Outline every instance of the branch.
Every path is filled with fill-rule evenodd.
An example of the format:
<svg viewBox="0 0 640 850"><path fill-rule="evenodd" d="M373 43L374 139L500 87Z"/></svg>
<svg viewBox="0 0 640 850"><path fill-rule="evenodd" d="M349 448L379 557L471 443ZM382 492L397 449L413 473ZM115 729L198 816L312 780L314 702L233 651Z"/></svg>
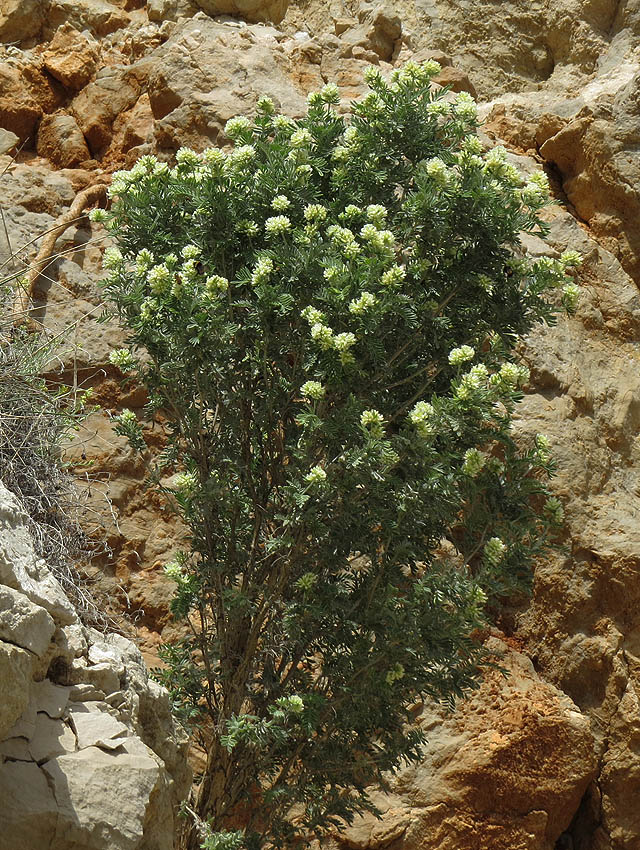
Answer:
<svg viewBox="0 0 640 850"><path fill-rule="evenodd" d="M36 322L30 315L35 287L39 276L50 263L58 238L72 225L83 217L85 209L90 205L103 199L106 194L107 186L101 183L88 187L79 193L68 210L62 214L54 226L46 235L38 252L30 266L26 278L20 280L16 286L13 303L13 322L15 327L23 324L32 325Z"/></svg>

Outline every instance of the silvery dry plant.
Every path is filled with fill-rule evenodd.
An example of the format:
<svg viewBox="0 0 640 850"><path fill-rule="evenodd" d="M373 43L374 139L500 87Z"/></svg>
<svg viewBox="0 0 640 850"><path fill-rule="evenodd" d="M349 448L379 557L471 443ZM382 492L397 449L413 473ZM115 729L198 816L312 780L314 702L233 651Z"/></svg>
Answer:
<svg viewBox="0 0 640 850"><path fill-rule="evenodd" d="M150 390L149 414L161 410L169 425L169 447L159 465L181 465L182 471L165 490L189 528L189 540L165 571L177 584L173 613L191 628L188 636L164 648L165 680L183 717L208 732L208 762L192 809L197 821L187 843L212 849L278 847L340 829L358 813L374 810L366 787L385 784L385 774L419 758L423 733L410 723L409 708L422 698L451 701L476 684L489 659L477 637L490 609L528 585L534 560L544 556L562 523L562 507L546 488L552 468L549 442L542 434L525 446L514 442L510 422L529 372L513 353L518 340L538 322L550 322L561 307L572 309L579 294L570 273L579 256L526 258L519 249L519 233L546 234L538 212L548 201L547 179L541 172L525 181L500 148L484 152L472 98L430 85L438 63L408 64L386 81L375 67L365 73L370 93L352 106L348 120L335 112L340 92L331 84L309 97L307 115L295 121L277 113L268 97L259 100L255 117L228 121L232 150L178 151L175 168L146 155L129 171L113 175L111 212L98 211L119 244L106 255L106 293L130 334L130 347L113 352L112 362L139 375ZM117 426L140 449L145 445L136 415L125 410Z"/></svg>

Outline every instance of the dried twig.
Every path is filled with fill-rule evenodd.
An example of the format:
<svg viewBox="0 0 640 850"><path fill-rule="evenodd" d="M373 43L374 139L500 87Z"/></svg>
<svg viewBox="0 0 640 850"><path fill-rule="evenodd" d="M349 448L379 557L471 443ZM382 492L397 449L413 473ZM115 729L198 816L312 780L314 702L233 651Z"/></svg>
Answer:
<svg viewBox="0 0 640 850"><path fill-rule="evenodd" d="M24 323L27 316L33 322L30 314L36 282L40 275L51 262L57 240L69 227L83 217L84 210L90 205L103 199L106 194L106 185L101 183L86 188L78 194L70 207L58 220L45 237L40 248L25 277L18 282L15 288L13 308L14 324L18 325Z"/></svg>

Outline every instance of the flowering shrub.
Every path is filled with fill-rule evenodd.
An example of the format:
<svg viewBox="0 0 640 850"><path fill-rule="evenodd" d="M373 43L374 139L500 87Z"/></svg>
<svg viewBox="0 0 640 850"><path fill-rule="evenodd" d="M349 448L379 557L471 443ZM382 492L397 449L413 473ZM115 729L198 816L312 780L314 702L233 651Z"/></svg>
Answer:
<svg viewBox="0 0 640 850"><path fill-rule="evenodd" d="M561 301L571 308L579 293L567 271L580 261L576 254L529 260L518 251L520 231L545 235L538 211L548 201L545 175L523 179L500 148L485 153L477 136L475 103L465 93L451 99L429 85L438 65L407 65L387 82L375 68L365 75L371 92L352 108L350 122L335 113L339 90L331 85L310 96L307 116L297 122L276 114L270 99L261 99L255 118L229 121L230 152L179 150L175 168L146 155L131 170L113 175L113 212L105 215L120 245L104 259L110 274L105 290L130 331L130 350L114 352L113 362L128 370L143 351L138 368L150 391L150 410L162 409L169 418L171 437L166 463L181 463L185 470L169 493L191 530L190 545L166 571L177 586L173 612L191 623L192 635L166 649L166 682L191 720L210 722L209 759L195 806L206 847L280 846L297 834L322 834L373 808L365 788L420 753L423 732L407 724L410 706L420 697L453 700L475 684L486 656L471 634L485 623L485 604L527 585L533 560L545 552L563 509L545 490L552 463L546 438L519 447L511 436L511 416L529 372L512 354L517 340L537 322L551 321ZM137 446L142 438L132 413L119 424Z"/></svg>

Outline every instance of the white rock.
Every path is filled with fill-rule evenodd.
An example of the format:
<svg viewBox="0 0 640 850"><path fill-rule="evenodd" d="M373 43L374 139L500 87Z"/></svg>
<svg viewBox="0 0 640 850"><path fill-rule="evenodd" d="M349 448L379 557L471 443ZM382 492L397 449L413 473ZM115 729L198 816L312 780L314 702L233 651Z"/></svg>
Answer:
<svg viewBox="0 0 640 850"><path fill-rule="evenodd" d="M77 845L85 850L135 850L140 846L149 801L161 777L160 768L149 751L134 754L123 752L107 752L95 747L89 747L74 753L61 756L46 763L43 768L50 779L58 805L58 820L54 839L49 850L60 850ZM167 836L166 850L172 847L172 836ZM34 844L31 850L43 845Z"/></svg>
<svg viewBox="0 0 640 850"><path fill-rule="evenodd" d="M128 729L124 724L108 714L101 712L87 711L80 705L70 708L69 716L77 737L79 749L104 745L111 749L110 739L126 736Z"/></svg>
<svg viewBox="0 0 640 850"><path fill-rule="evenodd" d="M52 850L51 839L55 833L58 819L58 806L43 771L34 763L16 762L7 762L0 766L0 793L1 809L0 850Z"/></svg>
<svg viewBox="0 0 640 850"><path fill-rule="evenodd" d="M91 684L79 684L73 686L70 690L69 701L74 702L101 701L105 700L105 693Z"/></svg>
<svg viewBox="0 0 640 850"><path fill-rule="evenodd" d="M0 639L6 640L32 652L39 657L45 654L55 631L55 623L46 610L30 601L23 593L6 586L0 586Z"/></svg>
<svg viewBox="0 0 640 850"><path fill-rule="evenodd" d="M59 755L76 751L76 737L68 725L61 720L54 720L42 713L38 713L34 735L29 744L29 750L34 761L41 763Z"/></svg>
<svg viewBox="0 0 640 850"><path fill-rule="evenodd" d="M21 715L29 703L29 688L34 660L34 656L26 650L0 641L0 705L0 740L2 740Z"/></svg>
<svg viewBox="0 0 640 850"><path fill-rule="evenodd" d="M41 712L45 712L51 718L57 718L61 717L66 707L69 700L70 688L54 684L49 679L45 679L39 682L33 682L31 688L31 695L36 711Z"/></svg>
<svg viewBox="0 0 640 850"><path fill-rule="evenodd" d="M120 677L110 664L106 663L96 664L88 667L84 658L78 658L72 663L71 670L72 681L76 684L90 684L107 694L120 690Z"/></svg>
<svg viewBox="0 0 640 850"><path fill-rule="evenodd" d="M8 586L25 594L33 603L46 609L55 620L62 624L78 623L77 614L62 588L45 564L35 553L32 538L27 528L27 517L13 495L0 482L0 583Z"/></svg>
<svg viewBox="0 0 640 850"><path fill-rule="evenodd" d="M0 757L18 761L33 761L29 747L29 743L27 739L23 737L12 737L0 743ZM0 762L4 759L0 758Z"/></svg>

